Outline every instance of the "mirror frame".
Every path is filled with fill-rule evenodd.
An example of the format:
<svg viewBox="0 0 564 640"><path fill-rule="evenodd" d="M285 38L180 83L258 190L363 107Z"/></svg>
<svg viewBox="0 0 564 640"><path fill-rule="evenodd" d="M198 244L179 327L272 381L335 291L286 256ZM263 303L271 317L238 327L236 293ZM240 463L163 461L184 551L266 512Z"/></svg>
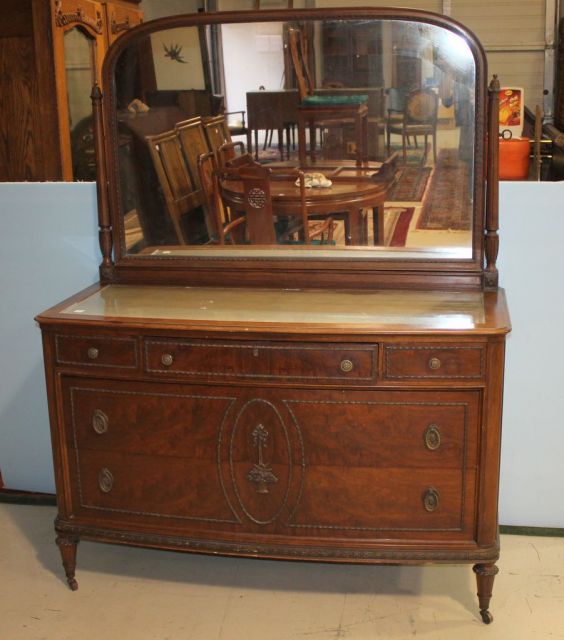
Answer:
<svg viewBox="0 0 564 640"><path fill-rule="evenodd" d="M487 97L487 65L485 53L477 38L466 28L447 17L420 10L381 7L363 8L244 11L189 14L162 18L136 26L111 46L104 62L102 92L95 85L92 96L93 100L98 171L98 193L100 228L100 242L103 258L100 268L101 282L106 283L184 284L191 286L259 286L279 288L364 288L480 289L497 287L498 213L497 205L498 83L494 77ZM476 65L476 91L474 145L474 189L472 258L459 260L402 258L390 259L344 257L340 258L294 257L294 251L286 257L217 257L213 256L155 257L126 254L119 207L119 178L117 160L117 120L115 116L115 66L122 51L136 40L159 30L227 23L325 20L342 20L353 19L415 21L444 28L463 38L469 46Z"/></svg>

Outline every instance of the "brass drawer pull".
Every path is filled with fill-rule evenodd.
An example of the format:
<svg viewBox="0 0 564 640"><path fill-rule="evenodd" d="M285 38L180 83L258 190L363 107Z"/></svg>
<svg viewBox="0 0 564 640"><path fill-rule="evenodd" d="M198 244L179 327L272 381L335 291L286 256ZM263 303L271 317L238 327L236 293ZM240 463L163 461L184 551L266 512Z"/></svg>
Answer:
<svg viewBox="0 0 564 640"><path fill-rule="evenodd" d="M168 366L172 365L174 359L172 355L168 353L166 353L161 356L161 362L164 366Z"/></svg>
<svg viewBox="0 0 564 640"><path fill-rule="evenodd" d="M113 475L110 470L104 467L100 471L98 477L98 481L100 489L105 493L109 493L113 487L114 479Z"/></svg>
<svg viewBox="0 0 564 640"><path fill-rule="evenodd" d="M93 360L97 359L99 355L99 351L98 349L94 347L90 347L87 352L88 358L92 360Z"/></svg>
<svg viewBox="0 0 564 640"><path fill-rule="evenodd" d="M92 421L92 426L94 430L97 434L105 434L108 430L109 424L109 420L107 415L102 411L97 409L93 412Z"/></svg>
<svg viewBox="0 0 564 640"><path fill-rule="evenodd" d="M352 371L354 365L353 365L352 361L348 360L349 359L345 359L341 361L340 367L343 372L347 373L351 371Z"/></svg>
<svg viewBox="0 0 564 640"><path fill-rule="evenodd" d="M426 511L430 512L434 512L439 508L440 498L438 491L435 488L431 487L424 492L422 497L423 501L423 505Z"/></svg>
<svg viewBox="0 0 564 640"><path fill-rule="evenodd" d="M433 451L439 448L441 444L441 437L438 425L434 424L430 424L425 431L424 438L425 445L427 449Z"/></svg>
<svg viewBox="0 0 564 640"><path fill-rule="evenodd" d="M428 365L431 370L437 370L441 367L441 363L442 364L440 359L436 357L433 357L429 360Z"/></svg>

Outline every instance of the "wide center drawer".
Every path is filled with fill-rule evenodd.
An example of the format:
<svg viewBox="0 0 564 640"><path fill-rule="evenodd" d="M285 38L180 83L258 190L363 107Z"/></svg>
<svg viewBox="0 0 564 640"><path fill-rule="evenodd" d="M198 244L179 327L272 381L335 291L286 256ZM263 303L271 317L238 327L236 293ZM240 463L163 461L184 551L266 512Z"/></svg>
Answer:
<svg viewBox="0 0 564 640"><path fill-rule="evenodd" d="M309 343L300 345L277 342L261 342L247 343L223 341L217 342L192 340L186 341L147 339L145 343L145 370L152 374L198 378L265 380L269 379L308 382L342 383L374 382L377 376L377 345L348 345Z"/></svg>

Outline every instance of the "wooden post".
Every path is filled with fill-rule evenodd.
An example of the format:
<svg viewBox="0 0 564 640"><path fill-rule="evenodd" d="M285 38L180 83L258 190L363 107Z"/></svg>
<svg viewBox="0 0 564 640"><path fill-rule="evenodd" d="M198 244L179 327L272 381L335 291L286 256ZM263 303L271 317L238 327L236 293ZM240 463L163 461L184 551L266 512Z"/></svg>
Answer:
<svg viewBox="0 0 564 640"><path fill-rule="evenodd" d="M498 272L496 263L499 247L499 171L498 167L499 157L499 98L500 84L495 74L488 88L489 93L488 100L488 147L487 151L488 159L487 167L486 210L485 248L486 266L484 275L485 279L484 284L486 289L496 289L498 285Z"/></svg>
<svg viewBox="0 0 564 640"><path fill-rule="evenodd" d="M104 151L104 136L102 112L102 93L99 86L96 82L92 89L91 97L93 113L96 162L98 215L99 221L99 240L102 257L102 261L100 265L100 276L102 281L108 281L112 279L114 265L112 259L113 241L108 199L108 184Z"/></svg>

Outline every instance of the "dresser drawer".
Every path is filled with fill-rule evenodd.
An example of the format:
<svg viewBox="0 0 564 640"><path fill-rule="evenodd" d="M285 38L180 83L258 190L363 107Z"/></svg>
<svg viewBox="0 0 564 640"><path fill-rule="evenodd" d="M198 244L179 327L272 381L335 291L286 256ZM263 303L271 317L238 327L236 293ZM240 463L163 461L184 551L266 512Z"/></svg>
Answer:
<svg viewBox="0 0 564 640"><path fill-rule="evenodd" d="M485 350L481 345L457 345L449 346L429 344L425 345L384 345L384 364L383 379L390 380L444 379L449 380L480 379L484 377L485 369Z"/></svg>
<svg viewBox="0 0 564 640"><path fill-rule="evenodd" d="M136 517L150 518L161 525L168 520L168 525L185 526L216 526L237 524L237 519L226 498L216 470L216 462L204 459L165 457L79 449L76 453L76 471L73 489L75 496L75 510L77 514L90 512L98 517Z"/></svg>
<svg viewBox="0 0 564 640"><path fill-rule="evenodd" d="M183 456L189 459L207 460L212 467L216 464L217 452L217 435L233 400L227 393L214 393L214 388L207 390L177 385L136 383L72 378L65 380L63 387L65 410L69 431L69 444L70 448L110 451L130 454L178 457Z"/></svg>
<svg viewBox="0 0 564 640"><path fill-rule="evenodd" d="M241 343L198 341L145 340L145 367L148 372L168 376L183 376L202 379L207 377L215 379L247 380L292 380L307 383L367 383L375 381L377 373L377 347L373 345L343 345L307 344L299 345L284 343Z"/></svg>
<svg viewBox="0 0 564 640"><path fill-rule="evenodd" d="M57 364L79 365L93 367L99 367L125 369L136 369L138 364L136 340L132 338L124 338L100 336L55 335L55 356Z"/></svg>

